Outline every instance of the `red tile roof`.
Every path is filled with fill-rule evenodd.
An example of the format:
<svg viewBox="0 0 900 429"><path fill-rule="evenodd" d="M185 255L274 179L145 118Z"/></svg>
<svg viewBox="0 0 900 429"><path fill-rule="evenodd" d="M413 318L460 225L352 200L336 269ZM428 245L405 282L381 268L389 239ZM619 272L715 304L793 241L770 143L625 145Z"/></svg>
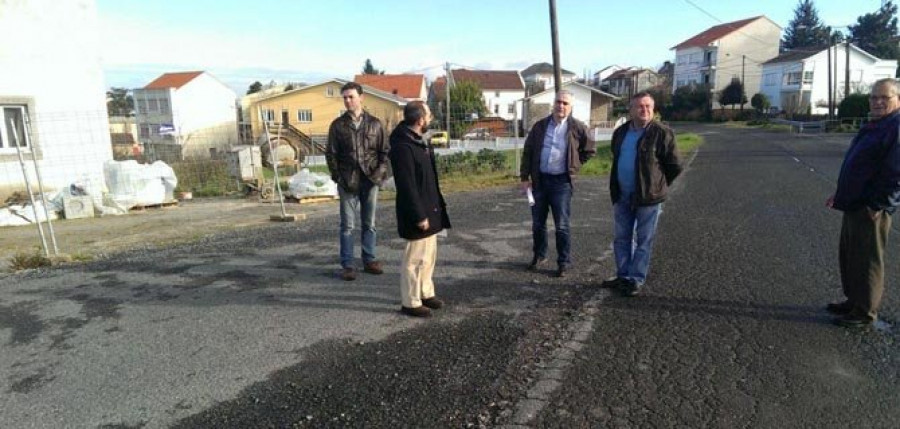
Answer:
<svg viewBox="0 0 900 429"><path fill-rule="evenodd" d="M446 77L442 76L436 78L432 83L430 92L429 99L433 101L443 101L446 97Z"/></svg>
<svg viewBox="0 0 900 429"><path fill-rule="evenodd" d="M471 70L457 69L451 71L453 81L456 82L467 80L477 82L480 86L482 90L525 90L524 85L518 72L514 70L510 71L503 70L499 71L491 70Z"/></svg>
<svg viewBox="0 0 900 429"><path fill-rule="evenodd" d="M354 76L354 82L372 87L388 93L396 95L408 99L418 99L424 96L422 92L424 87L424 75L420 74L375 75L369 74L363 74Z"/></svg>
<svg viewBox="0 0 900 429"><path fill-rule="evenodd" d="M756 20L764 17L763 15L714 26L694 36L675 46L670 49L678 49L690 47L703 47L712 43Z"/></svg>
<svg viewBox="0 0 900 429"><path fill-rule="evenodd" d="M195 71L191 72L186 72L166 73L160 76L144 87L144 89L162 89L173 88L177 89L183 86L204 72L202 71Z"/></svg>

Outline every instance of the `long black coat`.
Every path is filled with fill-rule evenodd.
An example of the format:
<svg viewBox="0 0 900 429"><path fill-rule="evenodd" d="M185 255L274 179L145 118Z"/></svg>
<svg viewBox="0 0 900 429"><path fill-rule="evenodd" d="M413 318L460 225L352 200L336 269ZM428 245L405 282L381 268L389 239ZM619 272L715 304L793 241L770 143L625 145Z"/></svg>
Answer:
<svg viewBox="0 0 900 429"><path fill-rule="evenodd" d="M396 200L396 212L398 232L403 239L413 240L425 238L451 227L445 201L441 193L436 172L433 149L426 145L421 137L401 122L390 135L390 159L397 191ZM416 225L427 218L429 222L429 229L424 231Z"/></svg>

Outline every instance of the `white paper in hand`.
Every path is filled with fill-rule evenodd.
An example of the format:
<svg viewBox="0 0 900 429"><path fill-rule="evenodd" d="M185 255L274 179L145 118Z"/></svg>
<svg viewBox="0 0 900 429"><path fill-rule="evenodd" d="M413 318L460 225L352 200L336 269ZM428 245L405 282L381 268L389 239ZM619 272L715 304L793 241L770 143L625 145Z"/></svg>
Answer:
<svg viewBox="0 0 900 429"><path fill-rule="evenodd" d="M535 201L531 187L526 188L526 194L528 202L530 206L534 206L535 205Z"/></svg>

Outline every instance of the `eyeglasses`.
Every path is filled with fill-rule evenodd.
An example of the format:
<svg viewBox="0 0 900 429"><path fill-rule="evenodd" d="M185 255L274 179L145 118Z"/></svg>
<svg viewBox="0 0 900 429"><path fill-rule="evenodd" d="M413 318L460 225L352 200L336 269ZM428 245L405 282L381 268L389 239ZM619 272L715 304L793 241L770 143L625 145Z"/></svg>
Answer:
<svg viewBox="0 0 900 429"><path fill-rule="evenodd" d="M567 106L571 103L561 100L555 100L556 105L557 104L561 104Z"/></svg>
<svg viewBox="0 0 900 429"><path fill-rule="evenodd" d="M875 102L881 101L882 102L887 102L891 100L892 98L896 98L897 96L896 95L892 96L881 96L871 95L869 98L870 101Z"/></svg>

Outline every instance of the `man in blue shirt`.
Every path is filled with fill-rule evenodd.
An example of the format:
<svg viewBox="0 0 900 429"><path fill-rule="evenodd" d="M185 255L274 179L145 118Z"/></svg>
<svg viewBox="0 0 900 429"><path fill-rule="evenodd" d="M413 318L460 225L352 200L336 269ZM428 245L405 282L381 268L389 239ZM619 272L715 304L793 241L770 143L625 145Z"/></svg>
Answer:
<svg viewBox="0 0 900 429"><path fill-rule="evenodd" d="M884 286L884 250L891 227L891 216L900 203L900 148L898 144L898 129L900 122L900 87L894 78L878 80L873 86L869 100L871 122L863 126L852 142L845 156L838 179L837 190L826 202L826 206L843 212L839 249L839 263L842 286L846 301L829 304L826 309L837 316L834 323L849 328L866 328L876 321Z"/></svg>
<svg viewBox="0 0 900 429"><path fill-rule="evenodd" d="M615 278L604 282L604 287L617 288L625 297L638 295L647 278L658 218L669 187L682 170L678 156L673 130L654 120L654 100L648 92L639 92L630 99L629 110L631 119L614 132L611 143L613 159L610 181L610 193L614 207L614 250L617 270Z"/></svg>
<svg viewBox="0 0 900 429"><path fill-rule="evenodd" d="M563 277L572 262L570 251L570 205L573 187L572 178L580 169L581 165L595 154L595 144L585 124L571 116L573 97L569 91L559 91L556 95L551 115L537 122L530 131L524 145L520 169L520 176L523 190L532 189L535 204L531 207L533 244L533 257L528 267L528 271L536 271L545 261L548 247L546 225L548 212L552 210L556 233L557 266L556 277Z"/></svg>

